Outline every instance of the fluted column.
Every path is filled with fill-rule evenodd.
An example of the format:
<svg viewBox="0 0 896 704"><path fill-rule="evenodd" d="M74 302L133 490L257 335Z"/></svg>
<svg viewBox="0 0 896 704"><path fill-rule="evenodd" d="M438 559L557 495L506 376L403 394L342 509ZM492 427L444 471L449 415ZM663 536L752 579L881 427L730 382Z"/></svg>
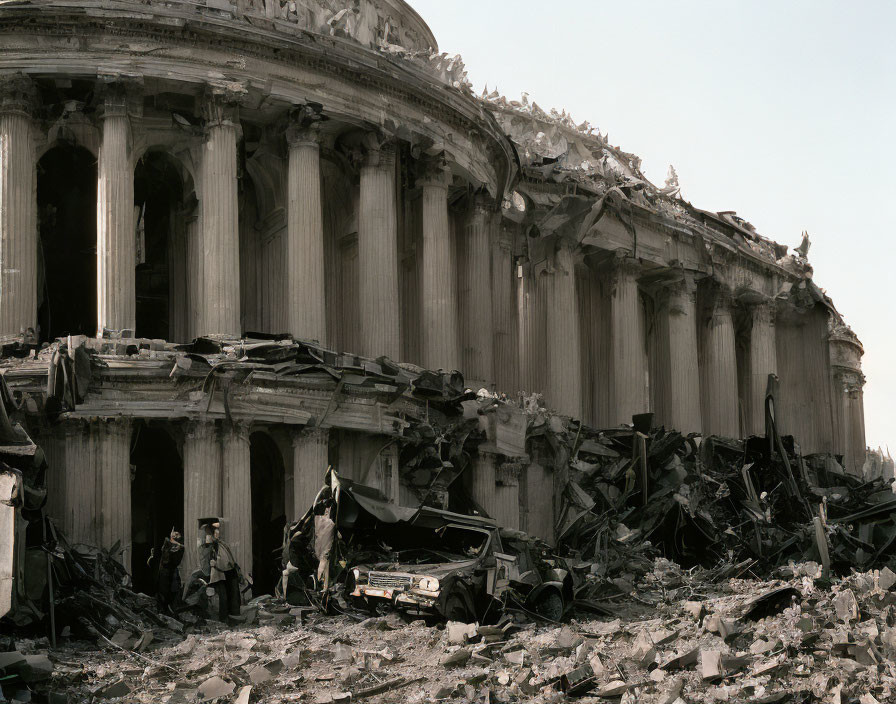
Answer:
<svg viewBox="0 0 896 704"><path fill-rule="evenodd" d="M68 540L71 545L83 544L98 547L102 538L100 527L102 500L102 484L98 478L96 455L96 436L90 423L76 420L65 422L64 432L65 438L64 495L65 506L61 524Z"/></svg>
<svg viewBox="0 0 896 704"><path fill-rule="evenodd" d="M504 462L497 466L495 470L495 511L493 516L500 526L516 530L520 529L520 479L524 466L518 463Z"/></svg>
<svg viewBox="0 0 896 704"><path fill-rule="evenodd" d="M33 108L35 92L31 80L19 75L0 80L0 334L16 334L37 328L37 240L36 171L35 148L31 113Z"/></svg>
<svg viewBox="0 0 896 704"><path fill-rule="evenodd" d="M187 425L184 443L184 541L185 549L183 574L185 579L198 567L198 556L197 545L202 536L199 532L197 519L209 517L222 517L222 450L215 422L197 421Z"/></svg>
<svg viewBox="0 0 896 704"><path fill-rule="evenodd" d="M289 146L287 228L287 313L289 332L297 338L316 340L323 344L327 343L327 326L326 322L324 238L321 193L320 150L318 122L306 111L298 111L287 131L287 138Z"/></svg>
<svg viewBox="0 0 896 704"><path fill-rule="evenodd" d="M631 424L633 415L648 412L649 406L646 342L639 287L637 279L640 269L634 260L618 258L612 264L610 274L610 336L609 421L611 425Z"/></svg>
<svg viewBox="0 0 896 704"><path fill-rule="evenodd" d="M708 295L702 332L701 388L704 434L735 438L740 437L735 332L732 311L732 301L730 293L722 289L717 289Z"/></svg>
<svg viewBox="0 0 896 704"><path fill-rule="evenodd" d="M574 254L568 244L562 242L555 251L552 270L548 277L548 308L546 316L548 350L547 357L547 406L565 415L580 419L582 412L582 397L581 340L579 312L576 295Z"/></svg>
<svg viewBox="0 0 896 704"><path fill-rule="evenodd" d="M702 428L700 400L700 381L697 346L697 328L696 285L692 279L687 278L660 289L657 294L657 340L658 344L657 367L659 378L655 380L657 387L657 423L669 429L674 429L683 433L700 432Z"/></svg>
<svg viewBox="0 0 896 704"><path fill-rule="evenodd" d="M397 360L400 355L400 327L395 168L395 151L392 145L371 142L365 156L360 175L360 206L358 253L360 312L361 353L375 358L384 355Z"/></svg>
<svg viewBox="0 0 896 704"><path fill-rule="evenodd" d="M131 423L127 417L94 422L93 427L97 473L100 485L101 511L100 523L101 547L108 549L118 543L124 550L121 556L122 564L130 571L132 534L131 527L131 484L130 455Z"/></svg>
<svg viewBox="0 0 896 704"><path fill-rule="evenodd" d="M519 389L518 371L519 367L516 336L515 295L515 271L510 233L500 226L499 216L495 213L491 218L493 262L491 282L492 290L489 295L493 306L494 337L493 366L497 390L508 393L512 398Z"/></svg>
<svg viewBox="0 0 896 704"><path fill-rule="evenodd" d="M493 214L486 196L479 194L475 199L465 228L466 246L466 266L469 285L469 301L466 312L464 343L464 374L478 384L487 386L495 382L494 361L494 339L495 335L493 289L492 280Z"/></svg>
<svg viewBox="0 0 896 704"><path fill-rule="evenodd" d="M200 164L199 192L200 208L200 232L203 260L202 274L201 327L199 334L217 334L238 335L240 331L240 304L237 163L237 143L240 136L235 95L222 91L210 94L205 101L206 137Z"/></svg>
<svg viewBox="0 0 896 704"><path fill-rule="evenodd" d="M765 399L769 374L777 374L777 362L775 324L775 309L773 303L765 302L751 306L750 311L752 322L749 349L749 382L748 397L745 410L746 422L746 435L765 435Z"/></svg>
<svg viewBox="0 0 896 704"><path fill-rule="evenodd" d="M484 451L480 448L478 452L472 457L472 478L471 493L474 500L490 517L494 518L497 510L496 487L496 456L492 453Z"/></svg>
<svg viewBox="0 0 896 704"><path fill-rule="evenodd" d="M297 521L307 512L324 483L328 466L329 430L314 427L294 432L292 439L294 452L293 467L293 478L295 517Z"/></svg>
<svg viewBox="0 0 896 704"><path fill-rule="evenodd" d="M442 162L430 165L422 183L422 220L423 228L421 279L421 304L422 366L431 369L459 370L458 302L457 292L455 251L448 213L448 190L450 173Z"/></svg>
<svg viewBox="0 0 896 704"><path fill-rule="evenodd" d="M134 226L134 191L133 170L130 157L131 141L131 129L128 105L127 86L120 81L105 85L102 121L102 139L99 152L97 202L97 335L102 336L104 330L134 330L136 321L136 285L135 281L136 249Z"/></svg>
<svg viewBox="0 0 896 704"><path fill-rule="evenodd" d="M249 427L243 423L235 423L226 428L223 434L222 449L223 471L222 506L224 525L221 536L232 548L237 562L245 573L250 574L253 568L252 529L252 500L251 485Z"/></svg>

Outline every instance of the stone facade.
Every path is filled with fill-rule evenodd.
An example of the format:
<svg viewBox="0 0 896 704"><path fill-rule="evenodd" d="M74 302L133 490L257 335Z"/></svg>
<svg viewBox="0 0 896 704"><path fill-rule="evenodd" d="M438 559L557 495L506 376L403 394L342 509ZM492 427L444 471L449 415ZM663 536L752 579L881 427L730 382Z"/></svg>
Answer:
<svg viewBox="0 0 896 704"><path fill-rule="evenodd" d="M182 464L182 476L151 475L158 487L180 481L177 518L188 532L203 515L224 515L239 558L249 564L270 524L298 517L313 499L328 462L361 481L371 472L395 502L407 498L399 482L401 413L388 406L335 402L333 394L295 378L287 382L254 377L251 401L241 406L208 390L240 373L222 368L184 399L174 370L154 352L198 338L294 336L331 349L445 370L461 369L475 386L510 396L539 392L548 408L598 427L616 427L645 412L680 431L741 437L765 431L765 393L770 373L781 378L778 423L800 441L803 452L843 454L847 471L859 473L865 456L860 343L813 281L805 253L790 254L733 213L707 213L679 199L674 172L663 188L646 181L637 161L588 127L529 103L471 94L460 59L440 54L428 27L402 0L356 1L347 10L328 0L163 2L49 0L5 7L0 17L0 332L7 341L34 345L30 359L6 362L9 386L38 406L48 382L47 357L36 346L67 335L92 337L100 365L58 427L36 431L51 457L51 503L72 538L104 545L156 544L170 527L155 519L152 536L132 521L133 488L157 446L134 459L140 433L161 432ZM551 525L550 468L533 454L503 455L493 447L474 458L473 498L507 524L545 534Z"/></svg>

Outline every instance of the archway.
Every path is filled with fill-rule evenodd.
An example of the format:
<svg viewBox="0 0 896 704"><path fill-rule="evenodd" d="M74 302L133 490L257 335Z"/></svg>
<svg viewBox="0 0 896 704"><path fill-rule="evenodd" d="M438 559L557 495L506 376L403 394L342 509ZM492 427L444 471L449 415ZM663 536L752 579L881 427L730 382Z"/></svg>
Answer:
<svg viewBox="0 0 896 704"><path fill-rule="evenodd" d="M174 527L184 535L183 516L183 462L174 439L163 427L141 423L136 426L132 440L131 463L135 468L131 492L132 528L132 577L135 589L151 595L156 592L155 576L158 565L157 560L147 565L150 552L154 548L157 559L164 539Z"/></svg>
<svg viewBox="0 0 896 704"><path fill-rule="evenodd" d="M250 455L253 555L252 573L254 582L252 595L272 594L281 572L281 548L286 517L285 504L285 476L283 459L279 448L271 436L265 432L255 432L250 435Z"/></svg>
<svg viewBox="0 0 896 704"><path fill-rule="evenodd" d="M149 151L140 160L135 168L134 189L137 234L137 256L135 277L136 299L136 333L142 337L184 341L186 320L186 264L185 185L180 165L169 155L160 151Z"/></svg>
<svg viewBox="0 0 896 704"><path fill-rule="evenodd" d="M70 143L60 143L45 153L37 165L37 198L39 219L40 259L38 282L38 319L41 341L50 341L68 334L95 335L97 326L96 228L97 222L96 198L97 176L96 158L87 150Z"/></svg>

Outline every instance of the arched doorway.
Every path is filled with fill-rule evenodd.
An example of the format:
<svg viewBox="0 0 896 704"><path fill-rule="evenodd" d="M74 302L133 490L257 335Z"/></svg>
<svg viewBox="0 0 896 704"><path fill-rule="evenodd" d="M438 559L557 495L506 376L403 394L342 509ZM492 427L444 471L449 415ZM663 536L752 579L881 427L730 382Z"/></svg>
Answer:
<svg viewBox="0 0 896 704"><path fill-rule="evenodd" d="M135 589L148 594L156 593L155 575L158 565L157 561L163 541L173 527L184 534L183 517L183 462L175 441L164 427L142 423L136 425L132 439L131 462L135 469L131 492L132 528L132 577ZM154 547L157 559L148 566L147 562Z"/></svg>
<svg viewBox="0 0 896 704"><path fill-rule="evenodd" d="M60 143L45 153L37 165L37 197L39 220L38 320L41 341L49 341L68 334L95 335L97 326L96 228L97 224L97 206L96 202L97 174L96 158L87 150L70 143Z"/></svg>
<svg viewBox="0 0 896 704"><path fill-rule="evenodd" d="M274 439L267 432L255 432L250 435L250 454L252 521L253 559L252 571L253 579L253 595L272 594L281 572L281 548L286 517L285 504L285 475L282 455Z"/></svg>
<svg viewBox="0 0 896 704"><path fill-rule="evenodd" d="M135 279L136 299L136 334L143 337L185 342L187 306L186 281L187 263L185 201L186 186L181 165L167 153L159 151L149 151L139 161L135 169L134 187L137 252Z"/></svg>

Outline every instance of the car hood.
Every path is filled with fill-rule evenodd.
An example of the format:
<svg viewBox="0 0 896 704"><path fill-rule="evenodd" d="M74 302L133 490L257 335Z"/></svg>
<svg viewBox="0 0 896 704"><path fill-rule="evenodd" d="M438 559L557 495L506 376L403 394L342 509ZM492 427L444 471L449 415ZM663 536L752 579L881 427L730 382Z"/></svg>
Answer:
<svg viewBox="0 0 896 704"><path fill-rule="evenodd" d="M392 562L376 564L370 567L370 571L399 573L430 576L442 579L457 572L474 569L479 560L464 560L459 561L440 563L415 564L411 565Z"/></svg>

